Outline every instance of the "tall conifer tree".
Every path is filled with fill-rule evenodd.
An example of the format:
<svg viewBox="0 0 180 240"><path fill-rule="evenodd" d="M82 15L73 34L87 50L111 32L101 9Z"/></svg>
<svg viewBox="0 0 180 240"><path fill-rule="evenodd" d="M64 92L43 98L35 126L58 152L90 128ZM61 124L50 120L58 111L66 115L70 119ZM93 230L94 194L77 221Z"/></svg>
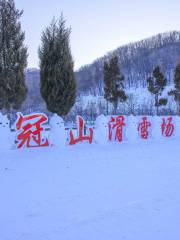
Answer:
<svg viewBox="0 0 180 240"><path fill-rule="evenodd" d="M177 112L180 117L180 62L179 62L176 67L174 73L174 85L175 89L169 92L169 95L174 96L175 102L176 100L177 108Z"/></svg>
<svg viewBox="0 0 180 240"><path fill-rule="evenodd" d="M21 29L20 17L22 16L23 12L16 9L15 5L14 0L0 0L0 109L6 109L10 111L12 109L19 109L26 97L27 89L25 83L25 69L27 65L27 49L24 44L25 34Z"/></svg>
<svg viewBox="0 0 180 240"><path fill-rule="evenodd" d="M114 108L114 114L116 114L117 109L119 101L120 102L124 102L128 99L127 98L124 88L124 77L121 72L120 70L117 56L113 56L110 60L108 63L108 61L104 63L104 96L107 101L107 105L109 101L110 102L113 104Z"/></svg>
<svg viewBox="0 0 180 240"><path fill-rule="evenodd" d="M167 80L164 76L159 66L158 66L154 68L152 77L151 77L147 79L148 87L149 92L154 95L155 100L156 114L159 115L159 107L167 105L167 98L161 98L162 93L165 88L167 84Z"/></svg>
<svg viewBox="0 0 180 240"><path fill-rule="evenodd" d="M106 111L108 116L109 112L109 106L108 102L110 102L111 96L111 90L110 92L111 86L110 75L109 66L108 62L104 62L104 97L106 100L107 106Z"/></svg>
<svg viewBox="0 0 180 240"><path fill-rule="evenodd" d="M70 29L65 26L65 21L62 15L58 22L54 19L51 23L45 30L42 35L42 41L41 46L39 50L40 66L41 88L41 94L46 103L47 108L50 112L55 113L61 116L67 115L70 110L75 103L76 93L76 83L73 68L73 61L70 48Z"/></svg>

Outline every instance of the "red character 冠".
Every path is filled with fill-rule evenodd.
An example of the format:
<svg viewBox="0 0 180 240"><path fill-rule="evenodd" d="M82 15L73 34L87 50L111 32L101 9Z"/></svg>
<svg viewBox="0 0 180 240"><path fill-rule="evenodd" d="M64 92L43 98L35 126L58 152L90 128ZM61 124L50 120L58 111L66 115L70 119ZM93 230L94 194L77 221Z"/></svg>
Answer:
<svg viewBox="0 0 180 240"><path fill-rule="evenodd" d="M127 126L126 125L124 121L125 121L125 120L124 116L119 116L117 117L111 117L111 121L109 123L109 140L112 141L113 139L113 131L115 128L115 134L114 138L115 142L117 139L120 143L122 141L123 137L123 127Z"/></svg>
<svg viewBox="0 0 180 240"><path fill-rule="evenodd" d="M172 122L172 117L169 117L167 120L167 122L165 118L163 118L163 122L161 126L162 134L163 136L167 137L171 137L173 135L174 131L175 127L174 129L174 124Z"/></svg>
<svg viewBox="0 0 180 240"><path fill-rule="evenodd" d="M49 144L48 139L43 140L41 134L43 130L42 124L46 122L47 122L48 118L43 114L32 114L23 116L22 114L19 114L16 124L16 128L19 132L17 138L18 144L18 148L22 148L24 146L28 148L33 147L44 147L49 146Z"/></svg>
<svg viewBox="0 0 180 240"><path fill-rule="evenodd" d="M89 128L89 135L84 135L84 131L85 127L84 119L80 116L77 116L78 130L78 138L75 139L73 133L71 129L70 132L70 140L69 144L72 145L74 145L80 142L87 141L91 144L93 139L93 128Z"/></svg>
<svg viewBox="0 0 180 240"><path fill-rule="evenodd" d="M149 134L148 129L150 126L151 128L151 124L148 120L147 117L143 117L142 119L143 121L139 124L138 129L139 133L140 132L142 140L143 139L148 139Z"/></svg>

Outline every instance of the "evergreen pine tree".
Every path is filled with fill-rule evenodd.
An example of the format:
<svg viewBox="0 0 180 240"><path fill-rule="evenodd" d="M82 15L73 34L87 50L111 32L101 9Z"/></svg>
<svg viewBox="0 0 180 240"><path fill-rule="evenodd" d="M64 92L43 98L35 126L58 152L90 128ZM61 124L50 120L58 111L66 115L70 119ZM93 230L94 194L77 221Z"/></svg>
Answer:
<svg viewBox="0 0 180 240"><path fill-rule="evenodd" d="M51 22L50 26L46 28L42 35L42 42L41 46L39 50L40 66L41 88L41 94L46 103L47 108L50 112L58 114L59 116L63 116L67 115L70 110L75 103L76 93L76 83L73 68L73 61L71 53L69 40L70 36L70 29L65 27L65 21L62 15L59 21L55 21L55 19Z"/></svg>
<svg viewBox="0 0 180 240"><path fill-rule="evenodd" d="M167 84L167 80L164 76L159 66L158 66L154 68L153 72L153 76L147 79L148 87L149 92L154 95L155 99L155 103L156 111L157 115L159 115L159 107L167 105L167 98L160 98L160 95L161 97L163 91Z"/></svg>
<svg viewBox="0 0 180 240"><path fill-rule="evenodd" d="M107 110L107 116L109 113L109 109L108 102L110 101L111 97L111 91L110 93L111 86L110 75L110 71L108 62L104 62L104 98L106 99L107 107L106 112Z"/></svg>
<svg viewBox="0 0 180 240"><path fill-rule="evenodd" d="M21 27L20 18L24 12L16 9L15 5L14 0L0 0L0 109L5 109L9 111L12 109L18 109L21 107L22 103L26 98L27 90L25 83L25 74L24 72L27 65L27 49L24 45L25 34L21 31Z"/></svg>
<svg viewBox="0 0 180 240"><path fill-rule="evenodd" d="M125 94L124 87L124 77L120 71L119 67L118 60L117 56L113 56L110 60L109 62L105 62L104 65L104 96L107 101L107 103L108 105L108 101L112 103L114 107L114 114L116 114L117 109L119 101L120 102L125 102L127 99L126 92Z"/></svg>
<svg viewBox="0 0 180 240"><path fill-rule="evenodd" d="M174 96L175 102L176 100L177 108L177 112L180 117L180 62L179 62L176 67L174 73L174 85L175 89L169 92L169 95Z"/></svg>

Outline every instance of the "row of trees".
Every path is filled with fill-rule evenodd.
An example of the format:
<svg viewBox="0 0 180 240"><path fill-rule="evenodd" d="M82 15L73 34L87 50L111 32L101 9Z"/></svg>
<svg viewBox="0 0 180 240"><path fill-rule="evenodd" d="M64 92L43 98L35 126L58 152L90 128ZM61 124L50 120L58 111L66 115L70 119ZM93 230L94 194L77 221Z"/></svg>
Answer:
<svg viewBox="0 0 180 240"><path fill-rule="evenodd" d="M167 80L161 71L160 67L158 66L154 68L152 76L147 79L148 86L148 90L154 95L155 101L156 112L158 116L159 114L159 107L164 106L166 106L168 102L168 99L163 97L162 96L164 90L167 84ZM179 116L180 114L180 63L178 63L174 71L174 89L169 92L168 93L169 96L174 96L174 99L177 105L177 111Z"/></svg>
<svg viewBox="0 0 180 240"><path fill-rule="evenodd" d="M73 69L73 61L70 46L70 28L67 28L62 15L59 21L53 20L49 27L48 26L42 34L41 45L39 49L40 69L41 85L40 83L41 94L46 103L48 110L53 113L57 113L58 115L63 116L67 114L75 103L76 93L76 82ZM24 43L25 38L25 34L21 29L21 24L20 19L24 11L19 11L15 6L14 0L0 0L0 109L5 109L10 112L14 109L20 109L26 97L28 90L25 81L25 69L27 66L27 56L28 58L27 48Z"/></svg>
<svg viewBox="0 0 180 240"><path fill-rule="evenodd" d="M117 109L119 101L121 103L125 102L128 98L127 94L125 92L124 87L124 83L125 79L119 67L118 58L117 56L113 56L109 61L105 61L104 64L104 98L106 99L107 103L107 115L108 113L108 104L109 102L113 104L114 108L114 114L116 114ZM158 116L159 114L159 108L162 106L166 106L168 102L168 98L162 97L163 92L167 84L167 80L161 70L159 66L156 66L153 71L152 76L148 77L147 82L148 89L150 93L154 95L154 103L156 108L156 112ZM167 94L170 96L174 96L177 106L177 111L179 116L180 114L180 63L178 63L175 69L174 74L174 90L172 90Z"/></svg>
<svg viewBox="0 0 180 240"><path fill-rule="evenodd" d="M73 69L73 60L70 47L70 37L71 29L66 27L66 23L62 15L58 21L54 19L48 27L42 32L41 45L39 49L40 69L41 82L40 87L41 94L46 103L47 108L50 112L55 113L61 116L65 116L70 110L75 103L76 95L76 82ZM24 11L19 11L15 6L14 0L0 0L0 109L6 109L9 111L20 108L26 97L28 91L25 82L25 69L27 65L27 56L28 58L27 48L24 43L25 38L25 34L21 29L21 24L20 19ZM114 107L114 114L116 114L119 102L123 103L127 101L128 97L125 91L125 79L120 70L117 56L113 56L109 61L109 59L104 62L104 96L107 101L107 115L108 113L108 102L112 103ZM160 67L157 66L153 71L152 76L147 79L148 89L154 95L156 111L158 116L160 107L167 104L167 98L163 98L162 94L167 84L167 80L161 71ZM180 115L180 64L178 64L175 70L174 78L175 88L168 95L173 95L177 104L178 112Z"/></svg>
<svg viewBox="0 0 180 240"><path fill-rule="evenodd" d="M104 66L104 97L107 101L107 116L108 114L108 102L110 102L113 104L114 108L114 114L116 114L117 109L119 101L120 102L124 102L127 100L127 96L124 90L124 77L120 71L119 67L118 60L117 56L113 57L112 57L109 62L107 61L105 61Z"/></svg>

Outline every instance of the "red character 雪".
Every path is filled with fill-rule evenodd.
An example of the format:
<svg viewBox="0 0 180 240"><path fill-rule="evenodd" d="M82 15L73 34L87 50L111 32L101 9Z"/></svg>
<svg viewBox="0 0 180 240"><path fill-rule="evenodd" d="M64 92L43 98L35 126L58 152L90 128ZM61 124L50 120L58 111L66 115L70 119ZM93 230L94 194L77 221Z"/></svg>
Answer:
<svg viewBox="0 0 180 240"><path fill-rule="evenodd" d="M147 117L143 117L142 120L142 121L143 122L139 123L138 130L140 133L142 139L148 139L149 135L148 128L151 127L151 123L148 121Z"/></svg>

